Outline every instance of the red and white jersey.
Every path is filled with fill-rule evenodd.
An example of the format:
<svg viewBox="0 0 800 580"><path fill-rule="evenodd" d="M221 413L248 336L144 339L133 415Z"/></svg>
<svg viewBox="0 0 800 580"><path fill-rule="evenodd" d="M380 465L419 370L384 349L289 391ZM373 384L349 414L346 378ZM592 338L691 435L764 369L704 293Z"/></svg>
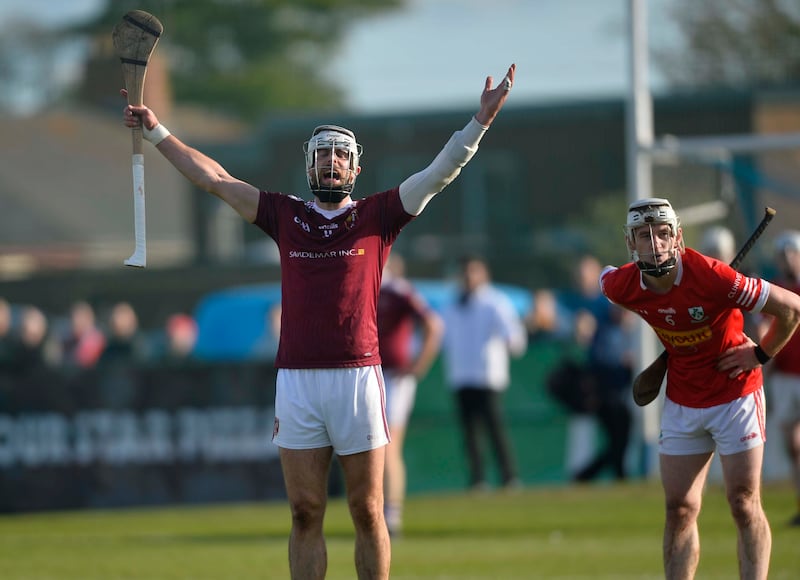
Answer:
<svg viewBox="0 0 800 580"><path fill-rule="evenodd" d="M378 327L380 350L383 368L391 370L407 371L413 363L413 341L416 324L426 317L430 309L428 304L425 300L414 288L408 280L401 278L385 279L380 289L378 304Z"/></svg>
<svg viewBox="0 0 800 580"><path fill-rule="evenodd" d="M279 368L334 368L367 366L380 364L377 324L377 303L383 267L392 245L402 228L414 218L403 209L398 187L354 202L342 213L329 220L317 210L313 202L274 192L261 192L255 224L275 240L279 249L282 274L281 292L282 296L281 333L275 366Z"/></svg>
<svg viewBox="0 0 800 580"><path fill-rule="evenodd" d="M729 378L728 373L716 370L717 359L726 349L745 343L743 310L755 313L760 312L769 295L769 283L759 278L747 277L724 263L687 248L678 261L676 282L667 294L657 294L644 287L641 273L633 262L618 268L605 268L600 279L602 291L608 299L640 315L653 329L668 353L667 396L680 405L698 408L709 407L729 402L759 389L763 383L761 367L745 372L734 378Z"/></svg>
<svg viewBox="0 0 800 580"><path fill-rule="evenodd" d="M792 336L787 344L775 355L770 364L771 367L776 371L800 376L800 331L796 331ZM783 281L779 280L773 283L800 295L800 282Z"/></svg>

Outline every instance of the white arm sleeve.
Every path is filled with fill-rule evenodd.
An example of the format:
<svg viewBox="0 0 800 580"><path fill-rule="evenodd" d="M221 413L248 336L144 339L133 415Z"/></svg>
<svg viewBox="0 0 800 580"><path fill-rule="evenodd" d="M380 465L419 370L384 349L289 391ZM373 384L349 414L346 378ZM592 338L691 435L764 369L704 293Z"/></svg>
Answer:
<svg viewBox="0 0 800 580"><path fill-rule="evenodd" d="M399 187L399 193L405 211L412 215L419 215L431 199L458 176L461 170L477 151L479 143L487 129L473 118L462 130L455 132L445 146L428 167L404 180Z"/></svg>

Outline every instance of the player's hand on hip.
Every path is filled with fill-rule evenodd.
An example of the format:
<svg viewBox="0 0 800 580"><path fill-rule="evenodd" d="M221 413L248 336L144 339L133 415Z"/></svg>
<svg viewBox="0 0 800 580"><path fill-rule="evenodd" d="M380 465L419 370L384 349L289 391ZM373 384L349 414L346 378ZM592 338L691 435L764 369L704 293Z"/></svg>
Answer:
<svg viewBox="0 0 800 580"><path fill-rule="evenodd" d="M754 353L754 347L756 343L746 336L746 342L730 348L721 354L717 362L717 370L728 373L729 378L734 378L745 371L757 368L760 364Z"/></svg>
<svg viewBox="0 0 800 580"><path fill-rule="evenodd" d="M125 125L130 128L142 126L150 131L157 126L159 122L155 114L147 107L143 105L140 106L128 104L123 111L123 120ZM126 98L128 93L125 89L121 89L120 94Z"/></svg>
<svg viewBox="0 0 800 580"><path fill-rule="evenodd" d="M512 64L509 68L505 77L500 81L496 87L493 87L493 76L486 77L484 89L481 96L481 106L479 111L475 116L476 120L484 126L489 126L504 104L513 87L516 65Z"/></svg>

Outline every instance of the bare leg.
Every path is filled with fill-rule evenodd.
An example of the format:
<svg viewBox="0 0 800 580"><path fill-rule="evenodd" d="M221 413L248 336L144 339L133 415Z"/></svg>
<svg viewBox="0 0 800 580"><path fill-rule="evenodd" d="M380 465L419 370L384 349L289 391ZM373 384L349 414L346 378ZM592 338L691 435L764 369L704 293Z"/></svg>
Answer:
<svg viewBox="0 0 800 580"><path fill-rule="evenodd" d="M327 491L328 477L332 456L332 447L302 450L279 449L283 473L292 516L292 527L289 542L289 557L291 578L306 580L324 579L327 571L327 553L323 530L323 523L327 500Z"/></svg>
<svg viewBox="0 0 800 580"><path fill-rule="evenodd" d="M400 533L402 526L402 516L404 501L406 493L406 468L403 456L403 447L406 428L399 426L390 427L391 441L386 448L385 485L385 513L390 534Z"/></svg>
<svg viewBox="0 0 800 580"><path fill-rule="evenodd" d="M348 455L340 455L339 460L344 473L348 503L356 534L355 549L355 560L357 575L360 580L385 580L389 578L391 548L389 536L383 512L383 484L385 461L385 446L369 451Z"/></svg>
<svg viewBox="0 0 800 580"><path fill-rule="evenodd" d="M764 447L762 446L743 452L720 457L726 486L727 496L733 518L737 527L737 543L739 562L740 578L751 580L763 580L767 579L771 549L771 531L761 503L761 474Z"/></svg>
<svg viewBox="0 0 800 580"><path fill-rule="evenodd" d="M666 580L691 580L695 575L699 560L700 545L697 521L701 507L703 490L709 469L712 453L692 455L660 455L661 478L665 494L666 513L663 546L663 556Z"/></svg>

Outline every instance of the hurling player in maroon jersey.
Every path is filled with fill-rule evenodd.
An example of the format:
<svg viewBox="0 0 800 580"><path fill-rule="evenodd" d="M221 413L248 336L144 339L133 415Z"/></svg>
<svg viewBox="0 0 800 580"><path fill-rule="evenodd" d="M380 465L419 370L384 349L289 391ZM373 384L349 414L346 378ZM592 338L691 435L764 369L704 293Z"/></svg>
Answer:
<svg viewBox="0 0 800 580"><path fill-rule="evenodd" d="M415 400L418 380L425 376L438 355L444 330L443 321L405 276L404 260L395 250L390 255L385 265L378 303L378 331L383 373L385 380L387 417L391 439L386 451L384 512L390 535L395 537L402 533L402 518L407 485L406 468L403 453L406 430Z"/></svg>
<svg viewBox="0 0 800 580"><path fill-rule="evenodd" d="M771 545L770 527L761 504L761 476L765 436L765 410L761 367L785 346L800 322L800 296L764 280L743 275L726 264L685 247L678 217L667 199L640 199L629 206L625 237L632 261L618 268L606 267L601 274L600 285L608 299L639 314L654 330L668 353L667 383L659 442L661 479L665 495L666 519L662 546L666 579L693 578L699 561L700 545L697 522L705 484L714 452L719 452L728 501L736 525L740 578L767 579ZM742 310L772 315L772 322L758 345L744 334Z"/></svg>
<svg viewBox="0 0 800 580"><path fill-rule="evenodd" d="M389 440L377 326L377 303L383 265L400 230L423 211L428 202L454 179L478 149L479 142L508 98L516 74L513 63L497 87L488 76L481 93L479 110L463 129L456 131L430 165L390 189L355 200L351 196L359 172L362 149L350 130L334 125L318 126L304 146L308 184L315 198L311 201L262 189L233 177L217 162L172 136L147 106L126 106L123 117L126 127L142 126L144 136L191 182L221 199L276 241L280 254L282 285L281 333L275 365L278 369L273 440L278 445L292 519L288 550L292 578L324 578L328 566L323 530L329 469L335 452L343 469L348 504L355 528L355 560L358 578L389 578L391 547L383 512L385 447Z"/></svg>
<svg viewBox="0 0 800 580"><path fill-rule="evenodd" d="M796 494L796 512L789 524L800 527L800 332L796 332L786 346L775 357L768 369L767 384L771 416L777 423L784 441L784 447L789 461ZM800 295L800 231L788 230L781 233L774 242L775 257L780 276L773 282ZM768 326L770 322L769 317L765 317L764 323Z"/></svg>

